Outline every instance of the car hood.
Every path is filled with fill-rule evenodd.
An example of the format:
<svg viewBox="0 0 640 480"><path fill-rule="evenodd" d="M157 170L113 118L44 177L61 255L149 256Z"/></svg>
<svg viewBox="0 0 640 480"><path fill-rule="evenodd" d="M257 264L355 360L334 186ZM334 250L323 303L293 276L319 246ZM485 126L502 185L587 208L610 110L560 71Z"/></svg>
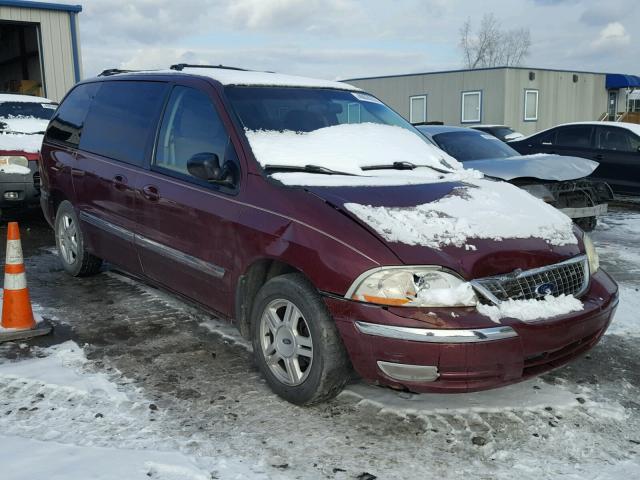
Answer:
<svg viewBox="0 0 640 480"><path fill-rule="evenodd" d="M579 254L581 245L578 239L581 235L566 216L523 191L507 183L476 179L472 184L465 181L442 182L416 185L355 187L324 186L304 187L309 191L357 222L388 246L402 263L412 265L437 265L452 269L468 279L511 272L517 268L528 269L556 263ZM541 218L550 217L547 228Z"/></svg>
<svg viewBox="0 0 640 480"><path fill-rule="evenodd" d="M509 181L520 178L533 178L552 181L563 181L579 179L590 175L598 167L599 163L591 160L577 157L548 154L533 154L535 155L517 156L504 158L475 160L465 162L465 167L478 170L488 176Z"/></svg>

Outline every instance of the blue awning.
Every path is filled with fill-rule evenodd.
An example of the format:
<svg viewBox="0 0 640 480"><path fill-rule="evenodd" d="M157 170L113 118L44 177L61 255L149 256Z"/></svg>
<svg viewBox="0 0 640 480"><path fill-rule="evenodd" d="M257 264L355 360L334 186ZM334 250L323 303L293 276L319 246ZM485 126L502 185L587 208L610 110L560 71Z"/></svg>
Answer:
<svg viewBox="0 0 640 480"><path fill-rule="evenodd" d="M632 88L640 88L640 77L635 75L615 74L606 74L606 88L609 89Z"/></svg>

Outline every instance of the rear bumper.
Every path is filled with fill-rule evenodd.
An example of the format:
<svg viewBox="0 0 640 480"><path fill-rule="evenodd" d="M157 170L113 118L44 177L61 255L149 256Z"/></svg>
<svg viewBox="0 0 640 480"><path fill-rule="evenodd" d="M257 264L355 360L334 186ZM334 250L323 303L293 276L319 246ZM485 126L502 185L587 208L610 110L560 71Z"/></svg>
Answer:
<svg viewBox="0 0 640 480"><path fill-rule="evenodd" d="M618 303L617 286L605 272L601 271L593 276L589 290L581 299L584 305L583 311L535 323L526 323L513 319L504 319L498 325L477 312L475 308L438 309L420 309L386 308L326 296L325 301L335 320L356 371L368 381L417 392L440 392L444 393L467 392L492 388L515 383L561 366L593 347L606 331ZM425 374L428 381L416 380L422 372L414 373L414 366L430 367Z"/></svg>
<svg viewBox="0 0 640 480"><path fill-rule="evenodd" d="M0 208L6 208L33 207L39 205L40 189L40 181L37 163L32 160L29 163L30 173L25 174L17 173L8 173L0 172Z"/></svg>

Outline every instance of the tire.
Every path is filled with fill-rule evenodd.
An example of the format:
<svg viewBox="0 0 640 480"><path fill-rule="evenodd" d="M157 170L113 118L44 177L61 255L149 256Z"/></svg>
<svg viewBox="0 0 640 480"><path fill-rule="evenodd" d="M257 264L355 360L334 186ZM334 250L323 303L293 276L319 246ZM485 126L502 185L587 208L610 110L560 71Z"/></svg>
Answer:
<svg viewBox="0 0 640 480"><path fill-rule="evenodd" d="M66 200L61 202L57 210L55 221L55 232L56 244L62 264L66 272L75 277L89 276L98 273L102 264L102 260L88 252L85 248L84 236L76 213L72 204Z"/></svg>
<svg viewBox="0 0 640 480"><path fill-rule="evenodd" d="M273 391L289 402L300 405L309 405L323 402L337 396L351 376L350 362L335 324L322 299L313 286L302 274L292 273L276 277L268 281L257 294L252 311L251 328L254 356L258 367Z"/></svg>

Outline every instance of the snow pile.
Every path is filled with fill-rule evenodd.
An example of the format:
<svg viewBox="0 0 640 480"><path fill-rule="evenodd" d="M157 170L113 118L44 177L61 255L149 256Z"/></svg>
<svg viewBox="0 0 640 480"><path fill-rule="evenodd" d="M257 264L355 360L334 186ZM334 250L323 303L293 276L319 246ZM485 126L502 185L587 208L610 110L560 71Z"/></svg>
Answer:
<svg viewBox="0 0 640 480"><path fill-rule="evenodd" d="M122 392L118 391L117 387L103 374L81 372L87 361L81 348L74 341L65 342L48 348L49 355L43 358L37 358L0 364L0 378L10 378L36 380L46 385L55 385L80 394L98 394L104 398L108 398L117 403L127 400L127 396Z"/></svg>
<svg viewBox="0 0 640 480"><path fill-rule="evenodd" d="M0 118L0 122L6 125L4 129L4 133L24 134L43 133L46 129L48 125L48 120L38 119L40 118L22 116L18 117L11 116L9 117Z"/></svg>
<svg viewBox="0 0 640 480"><path fill-rule="evenodd" d="M8 164L10 165L0 165L0 173L13 174L30 174L31 172L29 168L21 165Z"/></svg>
<svg viewBox="0 0 640 480"><path fill-rule="evenodd" d="M450 194L436 201L411 207L386 207L346 203L345 207L374 229L387 241L438 248L449 245L462 247L469 238L490 239L498 241L505 239L541 238L553 245L577 244L571 219L564 214L511 184L484 180L470 180L466 186L457 188Z"/></svg>
<svg viewBox="0 0 640 480"><path fill-rule="evenodd" d="M583 310L584 306L580 300L570 295L561 295L556 297L550 295L541 300L532 299L528 300L511 300L505 301L496 306L490 305L478 304L476 308L482 314L489 317L492 321L497 322L506 317L520 320L526 322L531 322L537 320L544 320L557 316Z"/></svg>
<svg viewBox="0 0 640 480"><path fill-rule="evenodd" d="M246 134L255 157L261 165L296 166L315 165L346 173L358 175L367 174L360 168L365 166L390 165L396 162L410 162L416 165L433 167L448 170L463 170L462 164L428 143L417 134L401 127L370 123L361 124L343 124L323 128L307 133L284 131L246 130Z"/></svg>
<svg viewBox="0 0 640 480"><path fill-rule="evenodd" d="M5 133L0 133L0 151L19 151L29 153L38 153L42 147L43 135L37 134L26 134L28 135Z"/></svg>
<svg viewBox="0 0 640 480"><path fill-rule="evenodd" d="M201 469L191 460L181 453L110 448L81 445L66 445L54 442L45 442L13 436L0 435L0 443L3 447L0 452L0 463L4 466L3 479L8 480L30 480L35 479L62 480L110 480L115 479L140 480L152 478L158 480L207 480L213 478L211 474ZM38 458L35 462L33 454Z"/></svg>
<svg viewBox="0 0 640 480"><path fill-rule="evenodd" d="M0 103L5 102L14 102L37 103L53 103L52 101L44 97L35 96L31 95L19 94L0 94Z"/></svg>
<svg viewBox="0 0 640 480"><path fill-rule="evenodd" d="M476 296L474 290L468 282L464 282L454 288L443 288L421 289L417 291L418 303L422 302L432 307L449 307L457 305L465 305L467 306L476 304Z"/></svg>
<svg viewBox="0 0 640 480"><path fill-rule="evenodd" d="M620 285L620 303L610 327L607 331L608 334L640 337L640 319L638 315L640 311L640 288L627 285Z"/></svg>

